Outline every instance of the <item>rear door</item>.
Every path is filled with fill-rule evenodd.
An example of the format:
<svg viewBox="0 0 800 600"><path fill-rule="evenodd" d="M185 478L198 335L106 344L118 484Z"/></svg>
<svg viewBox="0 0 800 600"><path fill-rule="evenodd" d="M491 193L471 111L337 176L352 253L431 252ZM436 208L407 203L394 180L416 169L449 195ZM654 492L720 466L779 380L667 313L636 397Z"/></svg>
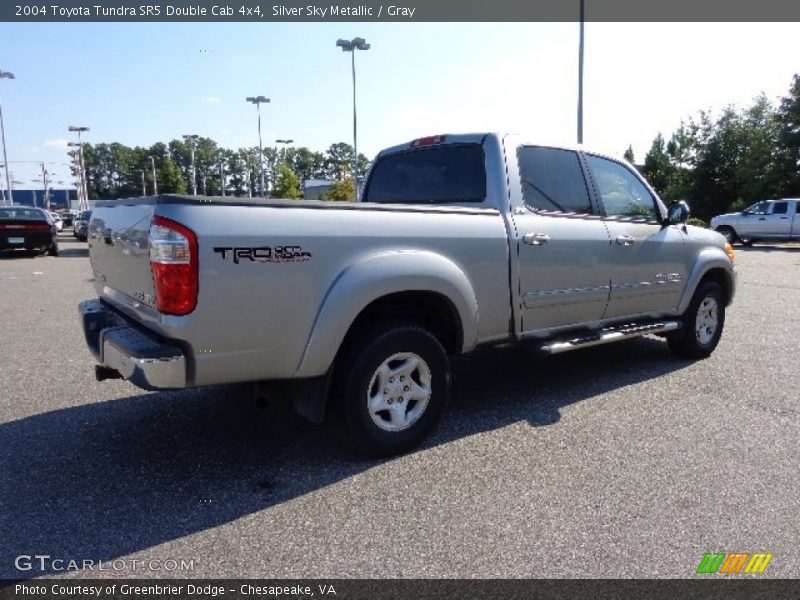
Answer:
<svg viewBox="0 0 800 600"><path fill-rule="evenodd" d="M790 202L783 200L771 202L768 212L763 218L762 227L762 235L766 238L788 239L791 235L792 225L792 216L790 213Z"/></svg>
<svg viewBox="0 0 800 600"><path fill-rule="evenodd" d="M522 190L523 205L512 212L518 265L523 333L596 321L602 318L609 296L610 283L611 251L607 229L592 203L579 155L576 151L527 145L517 148L517 162Z"/></svg>
<svg viewBox="0 0 800 600"><path fill-rule="evenodd" d="M791 235L792 239L800 239L800 200L795 200L790 203L793 205L794 211L792 223Z"/></svg>
<svg viewBox="0 0 800 600"><path fill-rule="evenodd" d="M610 299L604 318L615 318L674 310L678 305L688 274L687 255L681 226L663 226L660 208L654 196L635 173L625 164L603 157L587 154L586 159L609 233L613 257Z"/></svg>

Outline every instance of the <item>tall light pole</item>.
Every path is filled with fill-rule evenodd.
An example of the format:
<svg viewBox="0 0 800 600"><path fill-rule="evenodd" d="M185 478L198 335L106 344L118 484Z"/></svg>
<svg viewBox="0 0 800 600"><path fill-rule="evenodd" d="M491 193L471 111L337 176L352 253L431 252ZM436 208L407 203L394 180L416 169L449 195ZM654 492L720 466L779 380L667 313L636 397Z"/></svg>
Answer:
<svg viewBox="0 0 800 600"><path fill-rule="evenodd" d="M192 184L192 194L197 195L196 177L195 158L195 148L196 142L200 135L194 134L186 134L181 137L186 141L190 148L191 156Z"/></svg>
<svg viewBox="0 0 800 600"><path fill-rule="evenodd" d="M68 151L68 155L72 158L75 171L74 175L77 175L76 193L78 202L78 207L80 211L85 210L84 205L85 203L83 193L84 188L83 183L83 171L78 150ZM76 148L80 145L77 143L69 142L67 146Z"/></svg>
<svg viewBox="0 0 800 600"><path fill-rule="evenodd" d="M7 200L9 205L13 205L13 194L10 177L6 146L5 134L2 108L2 104L0 101L0 134L2 138L3 157L5 169L5 175L8 193ZM15 79L14 73L6 72L0 70L0 79Z"/></svg>
<svg viewBox="0 0 800 600"><path fill-rule="evenodd" d="M577 134L577 140L578 144L583 144L583 82L584 60L584 0L580 0L580 22L579 45L579 71L578 94Z"/></svg>
<svg viewBox="0 0 800 600"><path fill-rule="evenodd" d="M224 157L221 153L218 157L219 172L220 178L220 186L221 196L225 198L225 189L224 166Z"/></svg>
<svg viewBox="0 0 800 600"><path fill-rule="evenodd" d="M81 210L88 210L88 184L87 180L84 156L81 134L83 132L90 131L89 127L83 126L69 126L69 132L78 132L78 140L80 163L81 181L82 179L84 205Z"/></svg>
<svg viewBox="0 0 800 600"><path fill-rule="evenodd" d="M261 126L260 103L269 103L270 99L263 96L257 96L255 97L247 97L246 101L257 105L258 121L259 151L260 173L260 196L264 198L265 192L264 168L263 165L263 152L262 141Z"/></svg>
<svg viewBox="0 0 800 600"><path fill-rule="evenodd" d="M354 150L353 157L353 173L355 196L355 200L358 200L359 189L358 180L358 163L357 140L357 123L356 100L356 83L355 60L355 50L367 50L371 47L363 38L357 37L350 40L339 39L336 43L336 47L341 47L343 52L351 52L351 58L352 79L353 87L353 136L354 142L353 146Z"/></svg>
<svg viewBox="0 0 800 600"><path fill-rule="evenodd" d="M49 174L45 167L45 163L43 162L41 163L43 186L43 191L44 195L43 200L45 209L49 211L50 210L49 191L49 180L48 176Z"/></svg>
<svg viewBox="0 0 800 600"><path fill-rule="evenodd" d="M158 195L157 181L155 165L155 161L153 156L148 156L150 163L152 171L153 181L153 191L154 197Z"/></svg>

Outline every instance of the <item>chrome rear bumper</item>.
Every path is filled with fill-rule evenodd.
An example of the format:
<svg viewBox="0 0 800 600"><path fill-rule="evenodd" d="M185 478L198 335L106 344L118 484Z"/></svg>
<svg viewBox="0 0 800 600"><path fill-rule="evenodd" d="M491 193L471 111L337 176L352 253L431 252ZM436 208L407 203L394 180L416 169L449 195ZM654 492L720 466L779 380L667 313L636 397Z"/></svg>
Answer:
<svg viewBox="0 0 800 600"><path fill-rule="evenodd" d="M187 387L187 360L182 350L161 340L154 334L143 329L99 300L83 301L79 306L87 346L102 367L117 372L120 376L141 388L148 390L179 389Z"/></svg>

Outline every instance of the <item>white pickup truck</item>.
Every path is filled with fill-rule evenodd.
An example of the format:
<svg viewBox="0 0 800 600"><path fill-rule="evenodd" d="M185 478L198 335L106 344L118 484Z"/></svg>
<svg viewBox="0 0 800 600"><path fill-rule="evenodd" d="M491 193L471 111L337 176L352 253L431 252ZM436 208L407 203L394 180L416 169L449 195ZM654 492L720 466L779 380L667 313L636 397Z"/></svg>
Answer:
<svg viewBox="0 0 800 600"><path fill-rule="evenodd" d="M406 451L421 442L435 427L449 393L448 357L470 351L480 345L521 342L551 354L648 334L663 335L677 354L697 359L709 355L717 345L736 286L733 249L719 233L685 225L689 209L683 202L667 207L629 164L582 150L541 146L500 134L436 135L384 150L376 157L359 203L178 196L169 195L97 203L87 232L97 298L80 304L87 344L97 359L96 379L124 378L145 389L170 389L238 382L270 382L303 415L317 422L333 410L357 449L378 456Z"/></svg>

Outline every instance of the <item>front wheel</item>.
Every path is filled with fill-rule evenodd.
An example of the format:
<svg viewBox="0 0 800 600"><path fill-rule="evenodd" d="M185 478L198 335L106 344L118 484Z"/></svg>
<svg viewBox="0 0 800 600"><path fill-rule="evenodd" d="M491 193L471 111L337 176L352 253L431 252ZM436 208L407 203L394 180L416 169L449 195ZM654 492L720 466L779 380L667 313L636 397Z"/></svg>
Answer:
<svg viewBox="0 0 800 600"><path fill-rule="evenodd" d="M725 237L727 242L731 244L736 243L739 239L732 227L726 226L721 226L716 229L716 231Z"/></svg>
<svg viewBox="0 0 800 600"><path fill-rule="evenodd" d="M359 453L374 456L388 456L405 452L419 445L436 427L443 411L449 391L449 368L447 356L440 342L429 331L410 324L394 324L368 328L352 338L337 365L337 374L333 392L340 411L347 438Z"/></svg>
<svg viewBox="0 0 800 600"><path fill-rule="evenodd" d="M683 316L683 328L679 334L668 339L669 348L676 354L684 358L704 358L710 355L718 344L722 334L725 320L725 306L723 290L719 284L709 281L701 285L696 292L687 310Z"/></svg>

